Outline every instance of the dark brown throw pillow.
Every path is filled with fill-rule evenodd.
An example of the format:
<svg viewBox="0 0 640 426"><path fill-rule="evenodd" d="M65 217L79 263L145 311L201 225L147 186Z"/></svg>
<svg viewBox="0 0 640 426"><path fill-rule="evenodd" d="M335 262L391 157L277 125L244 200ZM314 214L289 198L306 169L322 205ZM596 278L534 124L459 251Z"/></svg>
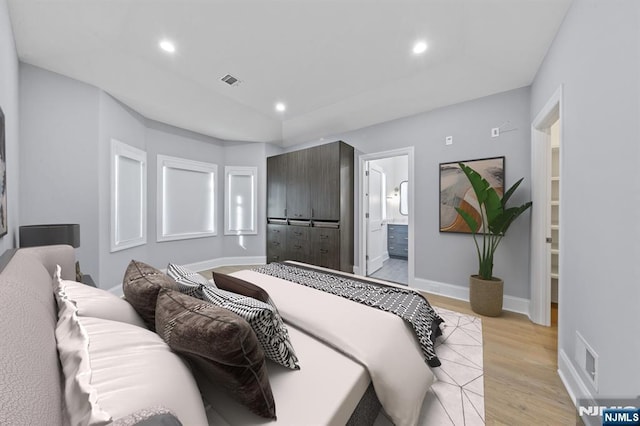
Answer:
<svg viewBox="0 0 640 426"><path fill-rule="evenodd" d="M213 279L217 287L221 289L257 299L265 303L269 303L270 298L267 292L260 287L254 284L232 276L220 273L213 272Z"/></svg>
<svg viewBox="0 0 640 426"><path fill-rule="evenodd" d="M125 298L134 308L143 320L150 330L155 331L155 314L157 297L161 288L166 287L172 289L177 289L177 285L174 280L159 270L142 262L132 260L129 264L125 272L123 280L123 291Z"/></svg>
<svg viewBox="0 0 640 426"><path fill-rule="evenodd" d="M263 351L251 326L240 316L224 308L219 307L179 292L168 289L161 289L157 300L156 317L156 330L171 348L189 360L197 371L213 383L222 387L236 400L246 406L257 415L271 419L276 419L274 399L270 385Z"/></svg>

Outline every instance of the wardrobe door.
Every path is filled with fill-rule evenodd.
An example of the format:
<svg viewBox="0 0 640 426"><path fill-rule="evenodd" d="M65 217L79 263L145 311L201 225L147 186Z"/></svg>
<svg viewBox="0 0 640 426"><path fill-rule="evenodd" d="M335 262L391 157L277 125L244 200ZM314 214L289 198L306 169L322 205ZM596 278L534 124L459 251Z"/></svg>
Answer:
<svg viewBox="0 0 640 426"><path fill-rule="evenodd" d="M267 209L267 218L286 218L287 180L288 155L284 154L267 158L267 198L268 202Z"/></svg>
<svg viewBox="0 0 640 426"><path fill-rule="evenodd" d="M315 160L311 158L311 154L309 149L288 153L286 201L287 217L293 219L311 219L311 195L310 191L311 169L311 163Z"/></svg>
<svg viewBox="0 0 640 426"><path fill-rule="evenodd" d="M311 155L313 159L311 167L311 179L310 181L312 197L311 201L312 207L312 218L316 220L333 221L340 221L340 142L327 144L318 146L310 149Z"/></svg>

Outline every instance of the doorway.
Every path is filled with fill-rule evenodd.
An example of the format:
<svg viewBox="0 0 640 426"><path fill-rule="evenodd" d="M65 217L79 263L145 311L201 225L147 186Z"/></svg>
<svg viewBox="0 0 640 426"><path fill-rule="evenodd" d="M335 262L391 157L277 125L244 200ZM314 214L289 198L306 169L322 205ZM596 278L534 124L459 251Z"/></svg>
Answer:
<svg viewBox="0 0 640 426"><path fill-rule="evenodd" d="M561 203L562 183L561 179L562 159L562 87L560 87L549 100L532 123L532 198L534 208L532 212L531 267L531 296L530 317L533 322L548 326L557 326L561 303L562 240L561 223Z"/></svg>
<svg viewBox="0 0 640 426"><path fill-rule="evenodd" d="M359 227L360 237L358 274L407 285L413 283L414 271L412 251L413 245L413 208L412 204L413 196L413 147L409 148L364 155L360 155L360 190Z"/></svg>

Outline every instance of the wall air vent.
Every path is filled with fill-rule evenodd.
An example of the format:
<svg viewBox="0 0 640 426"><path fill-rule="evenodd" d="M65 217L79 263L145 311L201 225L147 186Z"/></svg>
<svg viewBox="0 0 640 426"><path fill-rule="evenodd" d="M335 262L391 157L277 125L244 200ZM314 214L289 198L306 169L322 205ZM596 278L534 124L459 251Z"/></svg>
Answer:
<svg viewBox="0 0 640 426"><path fill-rule="evenodd" d="M228 85L233 86L238 85L240 82L241 81L237 78L229 74L227 74L221 78L221 81L228 84Z"/></svg>

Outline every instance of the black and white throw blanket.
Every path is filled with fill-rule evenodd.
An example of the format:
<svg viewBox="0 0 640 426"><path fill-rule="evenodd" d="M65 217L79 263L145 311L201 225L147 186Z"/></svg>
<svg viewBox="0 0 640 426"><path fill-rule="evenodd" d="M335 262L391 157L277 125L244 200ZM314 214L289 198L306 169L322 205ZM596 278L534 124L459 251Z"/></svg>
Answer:
<svg viewBox="0 0 640 426"><path fill-rule="evenodd" d="M252 269L256 272L272 276L329 293L397 315L411 325L421 348L426 362L431 367L436 367L442 365L434 352L434 340L442 334L439 325L444 322L423 296L415 291L382 284L309 268L298 265L282 263L271 263Z"/></svg>

